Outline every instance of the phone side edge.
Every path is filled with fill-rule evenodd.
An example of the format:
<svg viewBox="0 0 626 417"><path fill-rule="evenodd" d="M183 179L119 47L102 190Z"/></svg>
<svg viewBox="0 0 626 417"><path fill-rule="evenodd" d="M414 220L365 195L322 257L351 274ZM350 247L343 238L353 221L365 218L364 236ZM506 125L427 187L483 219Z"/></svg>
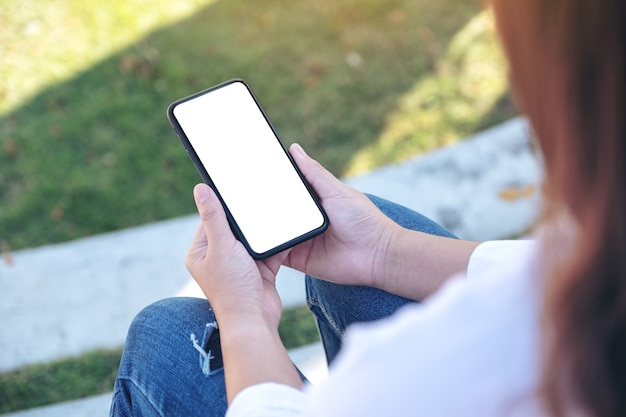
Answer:
<svg viewBox="0 0 626 417"><path fill-rule="evenodd" d="M213 182L210 176L204 167L200 159L177 119L174 110L176 106L203 94L215 89L212 87L201 92L182 98L171 103L166 110L167 117L173 130L187 154L200 176L203 182L209 186L215 193L226 215L231 230L238 240L247 248L248 252L252 254L253 252L243 233L237 224L232 214L223 199L219 191ZM218 86L223 86L230 82L238 81L238 79L233 79Z"/></svg>

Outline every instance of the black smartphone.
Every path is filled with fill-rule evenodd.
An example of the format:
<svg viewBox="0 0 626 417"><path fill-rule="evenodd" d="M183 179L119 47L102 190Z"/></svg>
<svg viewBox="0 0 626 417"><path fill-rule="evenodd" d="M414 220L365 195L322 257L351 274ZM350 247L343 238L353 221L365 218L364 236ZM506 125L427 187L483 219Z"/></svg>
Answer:
<svg viewBox="0 0 626 417"><path fill-rule="evenodd" d="M328 219L315 195L291 157L249 85L241 79L234 79L176 101L169 106L167 113L170 122L204 181L215 191L223 206L234 234L243 244L254 259L261 259L268 257L322 233L327 228Z"/></svg>

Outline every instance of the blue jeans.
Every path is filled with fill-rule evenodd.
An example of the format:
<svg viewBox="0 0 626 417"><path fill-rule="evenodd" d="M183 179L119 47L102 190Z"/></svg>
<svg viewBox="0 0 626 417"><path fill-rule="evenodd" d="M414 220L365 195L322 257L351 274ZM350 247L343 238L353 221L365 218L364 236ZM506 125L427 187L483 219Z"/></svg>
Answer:
<svg viewBox="0 0 626 417"><path fill-rule="evenodd" d="M115 387L110 416L166 416L173 415L196 416L224 416L227 408L223 368L219 340L219 333L212 308L206 300L194 298L170 298L152 304L139 313L130 326ZM389 316L408 303L415 302L370 287L337 285L306 276L307 302L316 319L328 362L332 362L340 348L343 333L351 323L373 321ZM443 236L455 237L440 226L414 211L374 196L368 197L389 217L403 227Z"/></svg>

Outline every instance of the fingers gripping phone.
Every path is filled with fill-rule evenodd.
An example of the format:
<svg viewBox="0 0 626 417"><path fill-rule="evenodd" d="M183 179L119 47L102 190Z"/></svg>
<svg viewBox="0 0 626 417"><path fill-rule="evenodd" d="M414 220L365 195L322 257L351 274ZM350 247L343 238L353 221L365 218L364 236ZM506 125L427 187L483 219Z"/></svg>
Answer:
<svg viewBox="0 0 626 417"><path fill-rule="evenodd" d="M233 232L254 259L264 259L321 233L327 228L328 219L316 197L295 164L246 81L236 79L221 84L172 103L168 109L168 118L204 181L214 189L223 206Z"/></svg>

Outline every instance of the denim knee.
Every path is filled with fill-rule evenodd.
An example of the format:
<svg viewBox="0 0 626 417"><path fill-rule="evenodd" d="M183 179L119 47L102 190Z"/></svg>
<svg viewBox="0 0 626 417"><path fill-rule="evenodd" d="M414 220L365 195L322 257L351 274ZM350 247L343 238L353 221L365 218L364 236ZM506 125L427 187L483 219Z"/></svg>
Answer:
<svg viewBox="0 0 626 417"><path fill-rule="evenodd" d="M224 377L218 329L212 308L205 299L189 298L172 298L157 302L145 308L135 318L130 327L115 387L113 410L123 416L122 410L133 408L133 415L152 415L156 410L156 415L224 415L226 407Z"/></svg>
<svg viewBox="0 0 626 417"><path fill-rule="evenodd" d="M149 343L146 338L161 340L160 349L168 349L167 341L177 336L177 340L187 340L199 355L199 367L206 376L216 370L220 370L223 366L218 325L213 311L207 300L198 298L175 297L158 301L143 309L135 318L130 327L127 339L127 345L137 339L142 340L142 345Z"/></svg>

